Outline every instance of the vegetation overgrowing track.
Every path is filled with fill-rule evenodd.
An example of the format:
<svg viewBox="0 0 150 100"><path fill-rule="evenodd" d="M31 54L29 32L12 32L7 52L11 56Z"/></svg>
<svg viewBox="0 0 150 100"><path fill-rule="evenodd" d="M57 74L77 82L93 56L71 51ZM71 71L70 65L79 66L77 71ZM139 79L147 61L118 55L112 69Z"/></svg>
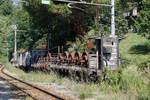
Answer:
<svg viewBox="0 0 150 100"><path fill-rule="evenodd" d="M41 87L37 86L34 85L19 79L9 74L4 71L4 66L0 64L0 77L7 81L8 81L8 83L16 87L30 96L34 99L37 100L71 100L69 99L73 100L73 98L70 98L65 96L61 94L56 94L56 92L52 91L53 92L49 92L45 90Z"/></svg>

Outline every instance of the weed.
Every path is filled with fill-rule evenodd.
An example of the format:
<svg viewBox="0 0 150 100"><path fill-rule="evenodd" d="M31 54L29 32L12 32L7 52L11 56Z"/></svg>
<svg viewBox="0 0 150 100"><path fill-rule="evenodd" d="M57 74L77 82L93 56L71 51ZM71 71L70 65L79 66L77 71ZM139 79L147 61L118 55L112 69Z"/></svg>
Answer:
<svg viewBox="0 0 150 100"><path fill-rule="evenodd" d="M120 66L117 72L113 72L112 70L108 68L104 68L104 73L105 71L104 75L104 79L103 83L106 85L111 86L112 90L116 92L119 91L119 87L120 81L122 78L122 69Z"/></svg>
<svg viewBox="0 0 150 100"><path fill-rule="evenodd" d="M148 72L150 71L150 58L148 59L147 59L142 62L138 64L138 69L143 71Z"/></svg>
<svg viewBox="0 0 150 100"><path fill-rule="evenodd" d="M127 34L127 38L121 41L119 45L119 52L121 53L121 57L127 61L130 61L130 65L135 65L142 61L144 60L142 59L147 59L149 58L148 51L143 51L145 50L144 48L140 51L137 51L138 50L135 49L134 48L135 52L132 51L133 49L133 48L137 46L144 45L149 45L146 43L149 43L150 45L150 41L149 40L145 38L140 36L141 35L133 34ZM137 52L146 52L146 54L140 53L135 53Z"/></svg>
<svg viewBox="0 0 150 100"><path fill-rule="evenodd" d="M10 88L13 92L14 91L19 89L15 86L11 86Z"/></svg>
<svg viewBox="0 0 150 100"><path fill-rule="evenodd" d="M29 96L25 97L25 99L23 100L34 100L30 97Z"/></svg>
<svg viewBox="0 0 150 100"><path fill-rule="evenodd" d="M87 95L86 93L82 93L81 95L80 93L80 99L85 99Z"/></svg>
<svg viewBox="0 0 150 100"><path fill-rule="evenodd" d="M105 100L111 99L118 100L146 100L150 99L150 77L144 76L142 72L141 74L141 70L143 70L150 71L149 69L150 65L149 50L149 46L145 46L148 45L149 40L135 34L128 34L126 39L122 40L120 44L120 52L122 56L122 66L120 67L119 68L117 72L113 72L109 69L105 69L105 77L103 81L102 80L100 84L96 84L89 82L86 83L83 81L80 82L74 81L76 77L74 72L71 74L72 78L71 80L67 78L63 78L61 77L56 73L51 71L50 74L46 74L42 72L32 72L26 73L12 66L4 60L1 61L9 66L6 66L7 70L11 72L11 73L15 73L17 74L19 78L30 81L37 82L55 83L59 85L65 85L68 89L73 91L77 94L80 99L85 99L91 97L96 99L93 100L102 100L100 99ZM142 46L140 45L144 45L147 49L141 48ZM95 96L98 96L102 98L98 98ZM138 51L136 49L137 47Z"/></svg>
<svg viewBox="0 0 150 100"><path fill-rule="evenodd" d="M121 57L121 65L124 69L125 68L131 64L131 60L129 60L129 59L125 57Z"/></svg>

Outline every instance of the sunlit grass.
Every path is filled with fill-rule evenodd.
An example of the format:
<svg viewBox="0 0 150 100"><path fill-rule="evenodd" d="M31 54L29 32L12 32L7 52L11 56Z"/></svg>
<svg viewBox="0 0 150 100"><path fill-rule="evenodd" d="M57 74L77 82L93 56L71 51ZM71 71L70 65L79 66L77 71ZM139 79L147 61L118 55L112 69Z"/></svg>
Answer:
<svg viewBox="0 0 150 100"><path fill-rule="evenodd" d="M88 100L139 100L137 99L144 100L148 100L150 91L148 89L149 86L148 85L150 82L148 77L144 76L143 76L141 72L137 70L137 65L141 62L148 58L150 56L149 49L141 49L136 50L136 47L140 46L141 48L144 44L144 48L145 46L146 48L148 44L149 46L150 41L145 38L140 36L141 35L133 34L127 34L127 38L123 40L121 40L119 50L120 48L121 57L125 58L128 62L130 62L126 67L122 69L122 71L120 83L119 83L116 85L113 84L113 85L106 84L105 82L102 82L99 84L81 82L77 82L73 80L75 79L64 78L60 77L57 73L52 72L48 74L41 72L34 72L32 71L27 73L19 69L14 67L4 60L3 63L5 63L7 65L6 67L9 72L17 74L18 77L24 80L27 80L31 82L51 83L55 83L58 85L62 85L66 87L69 90L73 91L78 98L82 99L91 98ZM111 78L111 80L113 80L117 78L117 75L116 77L114 73Z"/></svg>
<svg viewBox="0 0 150 100"><path fill-rule="evenodd" d="M147 54L143 54L142 51L144 52L145 48L144 47L139 50L137 48L138 54L135 50L135 52L132 52L132 48L136 46L145 45L143 44L149 43L150 45L150 40L147 39L139 35L135 34L127 34L126 36L127 38L123 40L122 39L119 46L120 46L119 48L121 56L127 59L131 62L131 64L135 65L144 60L144 59L148 59L149 55L150 57L150 52L147 52ZM141 53L140 51L141 49Z"/></svg>
<svg viewBox="0 0 150 100"><path fill-rule="evenodd" d="M35 71L25 72L24 71L19 69L20 68L13 67L10 63L5 61L7 59L3 58L5 62L3 62L5 65L5 67L8 71L17 75L17 77L23 80L26 80L32 82L33 81L34 82L49 83L56 83L61 84L62 82L62 78L57 74L53 72L48 73L50 74L47 73L47 74L43 72L39 71Z"/></svg>

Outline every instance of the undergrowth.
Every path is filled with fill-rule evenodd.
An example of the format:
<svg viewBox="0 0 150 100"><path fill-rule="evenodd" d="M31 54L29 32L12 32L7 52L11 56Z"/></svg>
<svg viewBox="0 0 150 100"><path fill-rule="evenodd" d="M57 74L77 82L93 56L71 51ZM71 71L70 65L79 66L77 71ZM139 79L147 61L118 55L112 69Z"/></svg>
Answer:
<svg viewBox="0 0 150 100"><path fill-rule="evenodd" d="M150 58L149 58L145 60L144 60L138 64L138 69L142 71L147 72L147 73L150 72Z"/></svg>
<svg viewBox="0 0 150 100"><path fill-rule="evenodd" d="M149 45L150 41L142 37L135 34L128 34L126 39L122 40L120 43L120 51L122 59L122 66L120 66L117 72L112 72L111 69L104 69L105 71L105 77L100 82L100 83L85 82L81 81L77 82L72 79L64 78L60 77L57 73L51 72L50 74L46 74L41 72L32 72L26 73L18 69L13 67L8 63L6 61L2 62L7 65L7 70L18 75L18 77L23 79L25 80L39 82L54 83L65 86L70 90L75 92L75 96L76 94L80 99L95 100L149 100L150 98L150 74L148 73L150 70L149 71L150 65L150 58ZM143 46L148 48L147 49L143 49L145 48L140 49L141 45L145 45ZM137 47L138 51L135 51ZM146 71L146 73L142 73Z"/></svg>

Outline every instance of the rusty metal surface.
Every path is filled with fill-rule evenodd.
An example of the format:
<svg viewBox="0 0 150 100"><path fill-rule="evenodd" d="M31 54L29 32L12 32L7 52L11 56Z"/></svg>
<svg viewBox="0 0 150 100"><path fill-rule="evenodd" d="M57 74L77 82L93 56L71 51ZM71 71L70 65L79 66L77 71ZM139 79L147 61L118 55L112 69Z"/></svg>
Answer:
<svg viewBox="0 0 150 100"><path fill-rule="evenodd" d="M82 67L80 66L85 67L89 66L88 65L88 53L86 50L82 53L78 51L79 52L72 52L70 53L66 51L64 53L54 54L50 54L50 53L46 55L48 56L44 57L41 57L37 59L36 60L34 64L31 64L32 67L37 68L48 68L48 65L52 64L55 65L71 66Z"/></svg>
<svg viewBox="0 0 150 100"><path fill-rule="evenodd" d="M100 70L105 66L111 67L113 69L117 69L118 63L118 52L119 54L118 47L118 38L117 36L105 35L107 36L97 37L92 37L88 39L95 39L96 41L96 49L92 48L90 52L89 53L85 50L82 54L80 51L74 52L70 52L66 51L63 53L49 53L49 51L42 51L32 50L32 53L27 51L22 54L22 62L21 60L22 65L29 67L30 67L28 63L29 62L31 62L31 67L36 68L45 68L50 69L49 65L50 67L51 65L58 66L65 66L67 70L70 66L74 66L84 68L90 68L88 69L95 68L96 70ZM89 47L93 47L95 45L92 43L88 43ZM91 56L88 54L96 54L96 57ZM31 53L31 58L30 56ZM40 53L42 54L39 54Z"/></svg>

